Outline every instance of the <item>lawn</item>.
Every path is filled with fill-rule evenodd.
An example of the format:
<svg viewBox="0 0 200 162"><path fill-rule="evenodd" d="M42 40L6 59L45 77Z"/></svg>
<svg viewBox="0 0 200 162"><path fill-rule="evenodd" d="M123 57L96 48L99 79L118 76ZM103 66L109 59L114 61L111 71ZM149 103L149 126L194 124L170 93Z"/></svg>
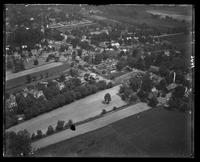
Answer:
<svg viewBox="0 0 200 162"><path fill-rule="evenodd" d="M151 109L136 115L123 119L98 130L87 133L58 143L39 150L38 150L34 156L78 156L99 156L97 157L106 156L125 156L144 157L159 156L182 157L189 157L191 153L191 128L188 126L191 124L189 115L184 113L169 111L162 109Z"/></svg>

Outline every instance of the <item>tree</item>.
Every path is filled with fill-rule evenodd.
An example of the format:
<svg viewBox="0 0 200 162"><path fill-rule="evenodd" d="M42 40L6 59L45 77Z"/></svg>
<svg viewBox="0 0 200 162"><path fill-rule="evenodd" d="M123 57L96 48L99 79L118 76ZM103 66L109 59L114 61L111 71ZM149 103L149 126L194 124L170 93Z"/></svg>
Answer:
<svg viewBox="0 0 200 162"><path fill-rule="evenodd" d="M38 65L38 63L39 63L37 59L34 60L34 65Z"/></svg>
<svg viewBox="0 0 200 162"><path fill-rule="evenodd" d="M139 89L140 85L140 80L136 78L130 78L129 81L130 88L134 91L137 91Z"/></svg>
<svg viewBox="0 0 200 162"><path fill-rule="evenodd" d="M49 135L53 133L54 132L54 128L50 125L47 130L46 135Z"/></svg>
<svg viewBox="0 0 200 162"><path fill-rule="evenodd" d="M31 141L29 132L26 130L22 131L20 131L16 134L15 132L6 132L5 135L5 141L4 145L5 151L5 156L28 156L30 154L31 150Z"/></svg>
<svg viewBox="0 0 200 162"><path fill-rule="evenodd" d="M179 57L175 57L172 61L173 65L175 70L179 70L183 71L184 68L185 70L185 64L184 59L183 59Z"/></svg>
<svg viewBox="0 0 200 162"><path fill-rule="evenodd" d="M110 104L109 103L111 100L111 95L108 93L106 93L104 97L104 100L106 104Z"/></svg>
<svg viewBox="0 0 200 162"><path fill-rule="evenodd" d="M41 130L37 130L36 138L38 139L42 138L43 134Z"/></svg>
<svg viewBox="0 0 200 162"><path fill-rule="evenodd" d="M61 74L59 78L60 81L63 82L65 81L65 75L63 74Z"/></svg>
<svg viewBox="0 0 200 162"><path fill-rule="evenodd" d="M159 73L161 77L165 77L169 75L170 71L169 70L165 65L161 65L159 69Z"/></svg>
<svg viewBox="0 0 200 162"><path fill-rule="evenodd" d="M96 64L100 64L103 58L103 55L101 54L97 54L95 55L94 64L98 65Z"/></svg>
<svg viewBox="0 0 200 162"><path fill-rule="evenodd" d="M129 99L129 102L132 103L133 101L133 103L137 101L138 100L138 96L134 93L132 94L131 95Z"/></svg>
<svg viewBox="0 0 200 162"><path fill-rule="evenodd" d="M31 137L31 140L35 140L36 138L36 136L34 132Z"/></svg>
<svg viewBox="0 0 200 162"><path fill-rule="evenodd" d="M145 91L141 90L137 93L137 95L140 99L141 101L145 101L148 96L148 95Z"/></svg>
<svg viewBox="0 0 200 162"><path fill-rule="evenodd" d="M185 93L185 87L181 86L177 86L172 94L172 95L174 98L178 98L179 99L183 97Z"/></svg>
<svg viewBox="0 0 200 162"><path fill-rule="evenodd" d="M112 82L108 82L107 87L108 88L112 88L113 87L113 83Z"/></svg>
<svg viewBox="0 0 200 162"><path fill-rule="evenodd" d="M126 64L126 60L122 59L120 59L117 63L116 67L118 71L120 71L125 67L127 63Z"/></svg>
<svg viewBox="0 0 200 162"><path fill-rule="evenodd" d="M131 94L132 94L132 90L125 84L124 84L121 86L120 87L119 93L122 100L127 101L128 101Z"/></svg>
<svg viewBox="0 0 200 162"><path fill-rule="evenodd" d="M72 89L81 85L81 80L78 78L74 78L70 79Z"/></svg>
<svg viewBox="0 0 200 162"><path fill-rule="evenodd" d="M102 115L105 114L106 114L106 110L104 108L101 113Z"/></svg>
<svg viewBox="0 0 200 162"><path fill-rule="evenodd" d="M106 81L104 80L100 80L97 84L97 86L99 90L103 90L106 89L107 85L106 86Z"/></svg>
<svg viewBox="0 0 200 162"><path fill-rule="evenodd" d="M128 57L127 60L127 64L132 68L136 65L137 61L136 59L132 57Z"/></svg>
<svg viewBox="0 0 200 162"><path fill-rule="evenodd" d="M65 121L60 121L60 120L57 122L56 131L59 131L63 130Z"/></svg>
<svg viewBox="0 0 200 162"><path fill-rule="evenodd" d="M26 99L23 95L18 95L17 97L16 95L16 100L18 107L17 112L16 110L16 114L23 114L25 109L29 108L28 107L28 103Z"/></svg>
<svg viewBox="0 0 200 162"><path fill-rule="evenodd" d="M166 86L167 88L167 83L164 77L158 84L156 87L158 90L161 90L166 92L167 90Z"/></svg>
<svg viewBox="0 0 200 162"><path fill-rule="evenodd" d="M65 104L72 103L70 102L74 101L74 96L73 96L71 91L68 91L64 93L63 94L65 98Z"/></svg>
<svg viewBox="0 0 200 162"><path fill-rule="evenodd" d="M89 73L85 73L84 76L85 81L89 81L89 78L90 74Z"/></svg>
<svg viewBox="0 0 200 162"><path fill-rule="evenodd" d="M180 101L177 99L173 97L171 97L168 102L168 106L169 104L168 108L171 109L179 109L180 105Z"/></svg>
<svg viewBox="0 0 200 162"><path fill-rule="evenodd" d="M156 97L152 97L149 102L148 105L152 107L155 107L158 103L158 101Z"/></svg>
<svg viewBox="0 0 200 162"><path fill-rule="evenodd" d="M143 91L150 92L153 86L152 84L152 80L150 79L149 75L147 75L143 77L142 82L141 88Z"/></svg>
<svg viewBox="0 0 200 162"><path fill-rule="evenodd" d="M70 128L73 123L74 122L70 119L65 125L65 128Z"/></svg>
<svg viewBox="0 0 200 162"><path fill-rule="evenodd" d="M26 83L30 83L32 79L30 75L27 75L26 78Z"/></svg>

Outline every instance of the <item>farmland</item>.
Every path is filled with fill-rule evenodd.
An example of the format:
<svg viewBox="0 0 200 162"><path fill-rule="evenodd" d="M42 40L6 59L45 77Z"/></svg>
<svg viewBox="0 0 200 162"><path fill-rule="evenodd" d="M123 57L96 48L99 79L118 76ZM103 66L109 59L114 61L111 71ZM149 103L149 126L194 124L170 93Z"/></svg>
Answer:
<svg viewBox="0 0 200 162"><path fill-rule="evenodd" d="M116 156L121 157L127 156L148 157L152 156L185 157L189 157L192 152L190 137L191 137L191 131L189 127L191 120L188 114L164 110L166 109L150 109L138 115L136 115L123 119L98 130L84 134L56 144L49 146L38 151L34 156L49 156L47 157L56 156L60 156L64 157L69 156L73 156L77 157L82 156L89 156L94 157L107 156L112 157Z"/></svg>
<svg viewBox="0 0 200 162"><path fill-rule="evenodd" d="M191 15L190 10L191 12L191 7L189 6L182 7L178 6L174 7L168 6L149 6L145 5L139 6L141 5L133 6L123 6L123 7L115 5L108 5L106 6L99 6L99 9L104 12L101 15L106 17L114 19L123 23L127 23L132 25L136 25L145 23L148 25L155 27L165 27L169 28L174 27L181 27L182 25L182 23L174 21L170 22L164 21L166 20L157 19L153 19L148 12L145 11L152 9L157 10L165 10L165 12L172 12L178 14Z"/></svg>

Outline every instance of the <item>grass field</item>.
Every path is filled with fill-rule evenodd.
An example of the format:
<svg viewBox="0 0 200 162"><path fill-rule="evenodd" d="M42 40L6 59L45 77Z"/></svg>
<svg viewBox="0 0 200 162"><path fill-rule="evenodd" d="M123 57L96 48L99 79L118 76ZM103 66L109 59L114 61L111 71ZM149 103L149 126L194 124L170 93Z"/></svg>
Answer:
<svg viewBox="0 0 200 162"><path fill-rule="evenodd" d="M95 157L110 156L121 156L148 157L154 156L185 157L190 157L191 151L191 127L190 129L191 124L189 115L184 113L169 111L162 109L150 109L140 114L129 117L116 122L105 127L70 139L47 147L37 151L34 156L51 156L49 157L58 156L56 157L73 156L77 157L82 156L91 156Z"/></svg>
<svg viewBox="0 0 200 162"><path fill-rule="evenodd" d="M188 52L190 51L191 53L191 44L192 46L191 42L191 38L192 39L190 34L183 34L181 35L177 35L166 37L163 38L163 39L168 41L171 42L171 43L174 47L175 45L177 49L181 49Z"/></svg>
<svg viewBox="0 0 200 162"><path fill-rule="evenodd" d="M150 14L145 11L150 10L160 10L171 13L173 12L173 14L181 14L186 16L191 15L192 6L181 7L179 6L173 7L167 6L159 7L147 5L133 6L134 5L129 6L115 5L103 5L105 6L100 6L97 8L104 12L101 14L99 14L108 18L114 19L121 22L134 25L145 23L151 26L156 27L180 27L184 25L180 22L174 21L167 21L159 19L155 19L151 18Z"/></svg>

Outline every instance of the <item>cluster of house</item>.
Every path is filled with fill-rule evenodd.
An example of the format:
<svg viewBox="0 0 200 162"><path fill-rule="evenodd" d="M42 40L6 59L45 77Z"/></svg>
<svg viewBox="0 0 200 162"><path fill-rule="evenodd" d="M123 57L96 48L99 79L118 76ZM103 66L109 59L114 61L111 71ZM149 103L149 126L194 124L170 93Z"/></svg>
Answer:
<svg viewBox="0 0 200 162"><path fill-rule="evenodd" d="M95 66L93 66L94 71L98 73L99 74L108 75L108 74L116 72L116 68L117 60L115 59L108 59L104 61L103 62L103 59L101 63Z"/></svg>

